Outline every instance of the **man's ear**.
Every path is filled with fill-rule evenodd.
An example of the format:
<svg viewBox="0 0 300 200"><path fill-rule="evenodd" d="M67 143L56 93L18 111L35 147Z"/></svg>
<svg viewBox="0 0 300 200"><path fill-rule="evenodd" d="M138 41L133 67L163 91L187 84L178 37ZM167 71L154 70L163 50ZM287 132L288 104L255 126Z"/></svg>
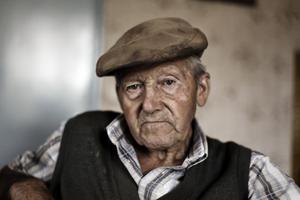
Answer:
<svg viewBox="0 0 300 200"><path fill-rule="evenodd" d="M205 73L199 77L197 89L197 105L201 107L204 106L207 100L209 94L210 88L210 77L209 73Z"/></svg>

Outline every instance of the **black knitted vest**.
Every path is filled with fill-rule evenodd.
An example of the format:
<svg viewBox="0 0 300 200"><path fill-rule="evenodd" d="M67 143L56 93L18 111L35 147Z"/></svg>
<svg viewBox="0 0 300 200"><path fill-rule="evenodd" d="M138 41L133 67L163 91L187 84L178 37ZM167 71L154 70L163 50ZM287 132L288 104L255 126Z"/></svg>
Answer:
<svg viewBox="0 0 300 200"><path fill-rule="evenodd" d="M68 121L64 131L60 150L58 160L51 184L51 189L56 200L62 199L69 200L139 200L137 186L136 184L118 157L116 148L110 141L107 135L105 128L119 113L109 112L94 111L81 114ZM226 143L222 143L217 140L208 137L208 158L201 163L194 166L187 170L185 175L178 186L170 192L159 199L164 200L204 200L225 199L229 200L242 199L247 199L248 193L249 166L251 154L251 150L231 142Z"/></svg>

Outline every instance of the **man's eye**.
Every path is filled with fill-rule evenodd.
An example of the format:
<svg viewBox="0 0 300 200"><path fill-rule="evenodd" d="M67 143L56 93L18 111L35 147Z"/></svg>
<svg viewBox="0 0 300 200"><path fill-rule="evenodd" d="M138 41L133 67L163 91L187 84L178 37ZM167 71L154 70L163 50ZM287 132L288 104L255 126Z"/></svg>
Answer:
<svg viewBox="0 0 300 200"><path fill-rule="evenodd" d="M127 94L130 99L134 99L138 97L142 94L143 90L143 84L141 83L131 83L127 85L126 84L125 89Z"/></svg>
<svg viewBox="0 0 300 200"><path fill-rule="evenodd" d="M171 79L167 79L163 81L163 85L167 86L171 86L171 85L175 84L176 81Z"/></svg>
<svg viewBox="0 0 300 200"><path fill-rule="evenodd" d="M138 83L136 84L132 84L127 86L126 89L128 91L135 91L141 88L142 86L143 85Z"/></svg>

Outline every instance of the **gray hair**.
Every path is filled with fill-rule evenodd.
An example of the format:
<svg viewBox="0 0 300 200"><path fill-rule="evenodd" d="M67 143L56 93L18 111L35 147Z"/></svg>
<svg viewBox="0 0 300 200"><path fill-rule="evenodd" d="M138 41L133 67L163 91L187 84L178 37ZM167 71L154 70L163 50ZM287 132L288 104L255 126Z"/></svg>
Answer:
<svg viewBox="0 0 300 200"><path fill-rule="evenodd" d="M200 79L200 77L204 74L208 73L205 66L203 65L199 56L194 55L189 57L184 61L186 61L190 68L191 68L194 79L196 82L197 86L198 86Z"/></svg>

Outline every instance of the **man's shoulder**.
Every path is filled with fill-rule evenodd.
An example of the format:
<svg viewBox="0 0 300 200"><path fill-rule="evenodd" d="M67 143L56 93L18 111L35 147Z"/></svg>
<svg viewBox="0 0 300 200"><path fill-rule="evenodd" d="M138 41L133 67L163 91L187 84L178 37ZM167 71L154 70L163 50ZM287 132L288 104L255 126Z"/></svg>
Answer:
<svg viewBox="0 0 300 200"><path fill-rule="evenodd" d="M231 150L246 151L250 153L253 151L249 148L237 143L233 141L228 141L224 142L219 140L215 138L207 137L208 147L209 149L214 148L216 148L218 150L222 149L227 148Z"/></svg>
<svg viewBox="0 0 300 200"><path fill-rule="evenodd" d="M228 162L236 162L237 166L244 169L244 172L239 176L243 176L246 180L248 180L249 168L251 160L252 154L252 150L240 144L236 143L232 141L224 142L219 141L219 140L208 137L207 139L208 143L208 154L211 155L213 160L216 159L223 158Z"/></svg>
<svg viewBox="0 0 300 200"><path fill-rule="evenodd" d="M94 120L112 120L117 117L117 116L121 114L119 112L111 111L93 110L89 111L86 111L78 114L68 120L69 121L78 121L78 120L82 121L89 120L87 121Z"/></svg>
<svg viewBox="0 0 300 200"><path fill-rule="evenodd" d="M119 115L121 114L121 113L113 111L108 111L95 110L91 111L86 111L82 113L76 115L68 120L66 124L66 127L71 127L69 126L75 127L73 126L77 127L79 126L80 128L85 127L93 127L93 125L95 125L105 127Z"/></svg>

